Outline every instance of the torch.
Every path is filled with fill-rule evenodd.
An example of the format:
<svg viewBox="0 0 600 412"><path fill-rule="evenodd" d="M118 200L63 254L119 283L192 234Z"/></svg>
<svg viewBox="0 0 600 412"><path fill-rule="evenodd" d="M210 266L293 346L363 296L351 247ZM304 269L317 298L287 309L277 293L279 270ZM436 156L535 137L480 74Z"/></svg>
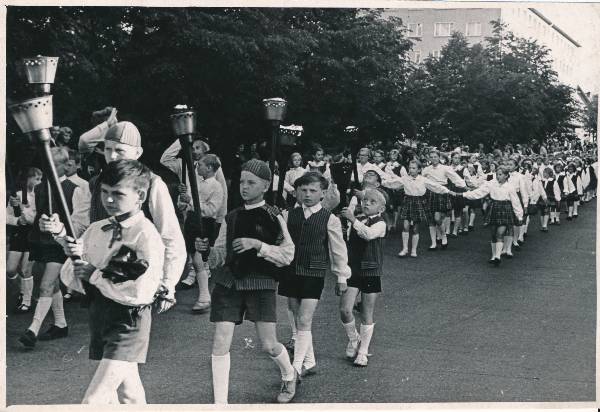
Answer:
<svg viewBox="0 0 600 412"><path fill-rule="evenodd" d="M359 151L358 144L358 127L354 126L347 126L344 131L349 137L351 141L351 147L350 160L353 166L353 170L354 180L355 186L359 184L358 170L357 165L358 149Z"/></svg>
<svg viewBox="0 0 600 412"><path fill-rule="evenodd" d="M287 100L280 98L270 98L268 99L263 99L264 113L265 119L271 123L272 134L271 139L271 153L269 165L272 173L274 174L275 168L275 161L278 153L279 145L279 139L280 125L285 115L287 107ZM279 196L276 197L274 190L274 179L272 179L269 197L271 205L276 205ZM281 180L285 178L279 172L279 176L280 184L281 186ZM281 170L284 167L280 164Z"/></svg>
<svg viewBox="0 0 600 412"><path fill-rule="evenodd" d="M68 235L75 238L75 234L66 200L51 153L51 138L50 129L53 123L53 113L52 96L50 90L53 83L57 67L58 57L50 57L38 56L34 58L25 58L22 62L29 83L36 97L8 106L9 110L22 132L30 134L40 146L44 154L45 167L50 183L49 198L51 200L52 188L58 195L58 206L65 220L64 224ZM52 201L50 200L50 211Z"/></svg>
<svg viewBox="0 0 600 412"><path fill-rule="evenodd" d="M182 180L185 181L185 170L187 170L194 208L194 214L187 219L193 219L195 224L188 222L190 230L194 231L193 236L202 238L203 231L203 222L197 180L192 153L193 140L197 125L196 112L191 109L188 109L187 105L177 105L175 108L175 113L170 116L173 131L181 143L183 154ZM202 253L203 261L207 262L209 252L207 251Z"/></svg>
<svg viewBox="0 0 600 412"><path fill-rule="evenodd" d="M280 153L279 160L279 176L277 193L276 198L282 207L285 207L282 196L285 180L285 175L288 168L286 160L291 154L292 149L296 144L297 139L302 135L304 130L301 125L292 125L286 126L280 126L280 133L278 137L279 149Z"/></svg>

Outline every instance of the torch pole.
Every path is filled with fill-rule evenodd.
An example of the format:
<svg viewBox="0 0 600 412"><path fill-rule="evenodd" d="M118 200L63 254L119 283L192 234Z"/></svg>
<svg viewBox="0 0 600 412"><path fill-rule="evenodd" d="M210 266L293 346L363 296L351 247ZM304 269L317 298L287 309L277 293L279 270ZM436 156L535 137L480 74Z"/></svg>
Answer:
<svg viewBox="0 0 600 412"><path fill-rule="evenodd" d="M272 120L271 125L272 125L271 148L271 153L269 165L273 178L275 174L275 163L277 155L278 144L279 128L280 122L277 120ZM274 183L274 178L271 179L269 198L271 203L274 207L277 203L278 199L278 193L275 192ZM279 176L280 183L282 178Z"/></svg>

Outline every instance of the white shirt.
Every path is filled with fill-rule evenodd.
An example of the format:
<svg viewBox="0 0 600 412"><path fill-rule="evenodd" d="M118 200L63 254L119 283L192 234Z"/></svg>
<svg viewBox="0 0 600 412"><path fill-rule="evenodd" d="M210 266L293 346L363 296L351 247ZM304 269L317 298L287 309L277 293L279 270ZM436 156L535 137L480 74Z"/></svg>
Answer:
<svg viewBox="0 0 600 412"><path fill-rule="evenodd" d="M353 226L357 233L359 237L365 240L369 241L378 238L382 238L386 236L387 229L385 221L380 221L370 226L368 226L357 218L354 222ZM381 215L380 213L373 216Z"/></svg>
<svg viewBox="0 0 600 412"><path fill-rule="evenodd" d="M285 178L285 183L288 184L284 186L287 192L290 192L294 191L294 184L296 180L307 172L307 169L303 168L300 165L299 167L293 168L286 171Z"/></svg>
<svg viewBox="0 0 600 412"><path fill-rule="evenodd" d="M123 305L134 306L152 304L154 296L160 285L164 263L165 249L160 236L155 227L144 215L142 211L139 212L120 223L122 230L122 241L115 241L111 248L109 246L113 233L112 229L106 231L102 230L103 226L110 223L110 219L105 219L91 224L82 237L84 249L82 259L97 268L90 277L89 283L97 287L104 296ZM134 251L139 259L145 259L149 265L145 273L135 280L130 280L120 283L114 283L108 279L102 277L102 271L109 263L110 259L116 254L123 245ZM72 260L68 258L61 269L61 278L65 284L72 289L85 293L80 279L74 278Z"/></svg>
<svg viewBox="0 0 600 412"><path fill-rule="evenodd" d="M356 163L358 174L358 180L360 184L363 180L364 174L368 171L372 170L376 172L380 175L382 180L389 178L387 174L377 166L369 162L365 163L364 165L358 162ZM351 181L354 181L354 174L352 171L351 177Z"/></svg>
<svg viewBox="0 0 600 412"><path fill-rule="evenodd" d="M442 194L449 193L449 191L446 187L426 178L421 175L417 175L416 177L408 176L397 177L393 180L388 180L383 186L393 189L404 189L405 194L411 196L421 196L425 195L427 189L433 192Z"/></svg>
<svg viewBox="0 0 600 412"><path fill-rule="evenodd" d="M540 181L545 192L546 191L545 189L547 182L552 181L554 181L550 190L553 190L555 199L556 201L560 201L561 199L560 187L558 183L557 179L553 178L554 179L541 179Z"/></svg>
<svg viewBox="0 0 600 412"><path fill-rule="evenodd" d="M160 177L152 173L151 187L148 194L149 200L149 209L155 226L159 233L165 247L163 284L169 289L169 296L173 296L175 289L185 265L187 257L185 243L170 194L166 185ZM90 214L91 193L88 186L83 190L79 187L74 190L73 201L73 212L71 216L77 237L90 226Z"/></svg>
<svg viewBox="0 0 600 412"><path fill-rule="evenodd" d="M485 183L476 189L462 193L462 196L467 199L473 200L482 198L490 194L491 200L502 201L510 201L514 212L518 219L521 220L523 216L523 209L513 186L507 182L500 184L496 179Z"/></svg>
<svg viewBox="0 0 600 412"><path fill-rule="evenodd" d="M79 176L76 173L71 176L67 177L67 180L69 180L74 183L79 187L83 187L87 186L89 188L89 182Z"/></svg>
<svg viewBox="0 0 600 412"><path fill-rule="evenodd" d="M327 224L328 240L329 256L331 264L331 273L338 278L338 283L346 283L347 278L351 277L351 270L348 264L348 260L346 244L343 238L341 221L338 217L331 213ZM311 207L302 206L305 219L308 219L312 214L316 213L322 209L321 202ZM288 218L288 211L286 210L282 213L285 221L287 222Z"/></svg>
<svg viewBox="0 0 600 412"><path fill-rule="evenodd" d="M431 180L441 185L447 186L449 180L453 183L460 188L465 188L466 184L464 180L455 172L451 166L439 164L437 166L431 165L424 168L422 172L422 176Z"/></svg>
<svg viewBox="0 0 600 412"><path fill-rule="evenodd" d="M22 191L19 191L16 193L18 198L21 202L20 208L21 214L26 220L28 224L33 224L37 213L35 201L35 191L30 191L32 192L27 191L27 205L22 203ZM15 216L14 212L14 208L8 204L6 211L6 224L8 225L17 226L19 218Z"/></svg>
<svg viewBox="0 0 600 412"><path fill-rule="evenodd" d="M278 245L270 245L262 242L258 252L257 256L263 258L279 267L288 266L293 260L295 251L295 247L288 230L287 225L282 215L278 215L277 218L281 228L283 237L282 243ZM222 266L225 262L227 250L226 244L227 240L227 225L225 220L221 225L218 236L213 247L211 249L209 257L209 264L211 268L216 268ZM249 210L260 207L265 206L265 201L263 200L255 204L249 205L244 205L245 210Z"/></svg>
<svg viewBox="0 0 600 412"><path fill-rule="evenodd" d="M520 193L524 205L528 205L529 201L529 191L525 176L516 171L509 173L508 183L514 188L516 193Z"/></svg>
<svg viewBox="0 0 600 412"><path fill-rule="evenodd" d="M216 218L219 212L222 210L223 206L224 198L222 186L214 177L210 177L203 180L198 180L197 184L199 195L201 213L203 217ZM195 210L194 208L193 201L189 202L185 210ZM189 186L187 195L191 198L192 196Z"/></svg>
<svg viewBox="0 0 600 412"><path fill-rule="evenodd" d="M571 184L570 188L572 189L569 193L575 192L576 191L578 195L583 195L583 187L581 177L576 175L576 172L572 174L568 172L566 174L565 181L568 179ZM572 176L576 176L576 180L576 184L574 186L571 178Z"/></svg>
<svg viewBox="0 0 600 412"><path fill-rule="evenodd" d="M186 176L182 178L182 165L183 159L177 157L182 147L179 140L177 138L163 153L160 159L160 163L175 173L176 173L182 183L183 182L188 188L188 192L190 186L188 174L190 172L186 172ZM216 216L216 221L221 224L227 212L228 192L226 181L223 174L222 168L219 168L215 174L215 179L222 185L223 195L224 195L223 204ZM196 168L197 161L193 163L197 181L203 180L203 177L198 174Z"/></svg>

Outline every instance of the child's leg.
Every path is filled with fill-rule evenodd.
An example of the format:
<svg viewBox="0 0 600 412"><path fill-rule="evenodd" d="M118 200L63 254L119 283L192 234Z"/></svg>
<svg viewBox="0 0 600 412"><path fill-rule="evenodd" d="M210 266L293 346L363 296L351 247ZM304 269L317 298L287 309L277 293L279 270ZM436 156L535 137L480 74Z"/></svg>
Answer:
<svg viewBox="0 0 600 412"><path fill-rule="evenodd" d="M195 252L192 258L194 270L196 274L197 284L198 282L199 293L198 298L195 305L194 304L193 310L200 312L206 311L210 307L211 299L208 282L209 277L204 264L201 254L199 252Z"/></svg>
<svg viewBox="0 0 600 412"><path fill-rule="evenodd" d="M22 296L21 305L31 306L31 302L33 290L33 285L34 283L32 274L33 262L24 259L24 262L21 266L21 275L22 275L20 287L20 291ZM28 252L24 253L24 258L26 255L28 260Z"/></svg>
<svg viewBox="0 0 600 412"><path fill-rule="evenodd" d="M280 368L281 376L283 381L290 381L294 380L295 372L293 367L289 359L289 355L282 344L278 342L276 335L276 322L265 322L257 321L255 324L257 334L261 343L262 348Z"/></svg>
<svg viewBox="0 0 600 412"><path fill-rule="evenodd" d="M298 312L296 314L296 322L298 330L296 342L295 346L293 366L301 374L303 364L305 363L307 356L313 346L311 329L313 316L319 301L316 299L301 299ZM314 353L308 357L312 359L313 363L310 367L314 366Z"/></svg>
<svg viewBox="0 0 600 412"><path fill-rule="evenodd" d="M518 243L518 241L520 237L521 230L521 226L513 226L513 240L512 238L513 245L520 246Z"/></svg>
<svg viewBox="0 0 600 412"><path fill-rule="evenodd" d="M409 221L405 219L403 222L402 241L402 249L400 253L399 252L399 256L406 256L408 253L409 232L410 230L410 221Z"/></svg>
<svg viewBox="0 0 600 412"><path fill-rule="evenodd" d="M575 200L573 203L573 216L577 216L578 214L579 200Z"/></svg>
<svg viewBox="0 0 600 412"><path fill-rule="evenodd" d="M411 256L416 258L417 254L417 250L419 239L419 223L414 221L413 226L411 249Z"/></svg>
<svg viewBox="0 0 600 412"><path fill-rule="evenodd" d="M230 349L234 331L235 323L231 322L215 322L215 331L213 339L212 355L211 359L212 369L212 375L214 402L216 404L228 404L228 393L230 362Z"/></svg>
<svg viewBox="0 0 600 412"><path fill-rule="evenodd" d="M496 236L496 243L495 258L500 259L503 249L504 245L503 243L503 239L505 236L507 227L505 226L499 226L495 228L496 233L495 238Z"/></svg>
<svg viewBox="0 0 600 412"><path fill-rule="evenodd" d="M184 274L184 278L181 282L184 286L188 288L192 286L194 283L196 279L196 271L193 262L192 254L191 256L188 252L185 268L187 271L185 275Z"/></svg>
<svg viewBox="0 0 600 412"><path fill-rule="evenodd" d="M442 218L441 227L441 233L443 244L447 243L447 239L445 242L444 240L446 237L446 235L450 234L451 223L452 223L450 216L448 216L444 213L441 213L441 220Z"/></svg>
<svg viewBox="0 0 600 412"><path fill-rule="evenodd" d="M454 218L454 226L452 232L452 234L456 236L458 233L459 228L461 228L462 222L462 215L461 210L453 210Z"/></svg>
<svg viewBox="0 0 600 412"><path fill-rule="evenodd" d="M366 358L369 352L369 347L373 332L374 326L373 316L375 304L378 294L379 293L363 293L363 303L365 310L361 312L360 342L357 359L355 363L366 367Z"/></svg>
<svg viewBox="0 0 600 412"><path fill-rule="evenodd" d="M437 247L437 226L435 222L434 221L432 225L431 222L429 226L429 231L431 240L431 244L430 249L433 249Z"/></svg>
<svg viewBox="0 0 600 412"><path fill-rule="evenodd" d="M8 279L15 279L19 274L22 270L22 258L24 254L23 252L15 251L9 251L7 256L6 265L6 274Z"/></svg>
<svg viewBox="0 0 600 412"><path fill-rule="evenodd" d="M493 261L496 257L496 251L498 240L496 228L495 226L491 226L490 228L491 232L491 244L492 254L491 261Z"/></svg>
<svg viewBox="0 0 600 412"><path fill-rule="evenodd" d="M133 362L129 362L122 384L123 386L123 403L128 404L146 404L145 392L139 373L138 364Z"/></svg>
<svg viewBox="0 0 600 412"><path fill-rule="evenodd" d="M475 208L470 208L469 213L469 223L468 225L471 230L474 226L475 219L476 217Z"/></svg>
<svg viewBox="0 0 600 412"><path fill-rule="evenodd" d="M286 349L290 350L294 350L295 343L297 336L296 314L298 313L300 302L300 300L295 298L288 298L288 307L287 311L288 315L288 319L290 323L292 334L290 341L286 345Z"/></svg>
<svg viewBox="0 0 600 412"><path fill-rule="evenodd" d="M84 395L83 404L108 404L112 403L117 395L117 390L128 373L130 362L107 359L102 359L99 364L93 377Z"/></svg>
<svg viewBox="0 0 600 412"><path fill-rule="evenodd" d="M37 336L40 328L51 306L53 296L57 282L61 266L61 264L53 262L47 262L45 266L40 286L40 297L37 304L33 320L28 329L32 331Z"/></svg>
<svg viewBox="0 0 600 412"><path fill-rule="evenodd" d="M348 287L347 291L342 296L340 300L340 314L342 323L349 340L346 350L346 356L353 357L356 355L356 351L360 337L356 329L356 322L352 310L354 302L359 292L359 288Z"/></svg>

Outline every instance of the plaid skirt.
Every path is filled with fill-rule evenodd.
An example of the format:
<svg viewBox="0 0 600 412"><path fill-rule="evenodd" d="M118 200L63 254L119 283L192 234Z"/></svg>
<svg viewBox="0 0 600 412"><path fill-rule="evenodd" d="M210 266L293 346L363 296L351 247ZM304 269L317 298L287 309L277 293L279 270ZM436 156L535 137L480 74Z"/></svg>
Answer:
<svg viewBox="0 0 600 412"><path fill-rule="evenodd" d="M503 201L493 200L493 198L490 202L488 209L488 213L486 213L484 220L485 223L492 226L513 226L516 221L513 210L511 202L507 200Z"/></svg>
<svg viewBox="0 0 600 412"><path fill-rule="evenodd" d="M427 198L424 196L415 196L405 195L403 203L401 207L399 216L401 220L405 220L412 221L416 223L429 221L428 214L428 207Z"/></svg>
<svg viewBox="0 0 600 412"><path fill-rule="evenodd" d="M429 191L429 208L431 213L439 212L443 213L447 213L448 211L452 210L452 205L450 199L450 194L440 194Z"/></svg>

